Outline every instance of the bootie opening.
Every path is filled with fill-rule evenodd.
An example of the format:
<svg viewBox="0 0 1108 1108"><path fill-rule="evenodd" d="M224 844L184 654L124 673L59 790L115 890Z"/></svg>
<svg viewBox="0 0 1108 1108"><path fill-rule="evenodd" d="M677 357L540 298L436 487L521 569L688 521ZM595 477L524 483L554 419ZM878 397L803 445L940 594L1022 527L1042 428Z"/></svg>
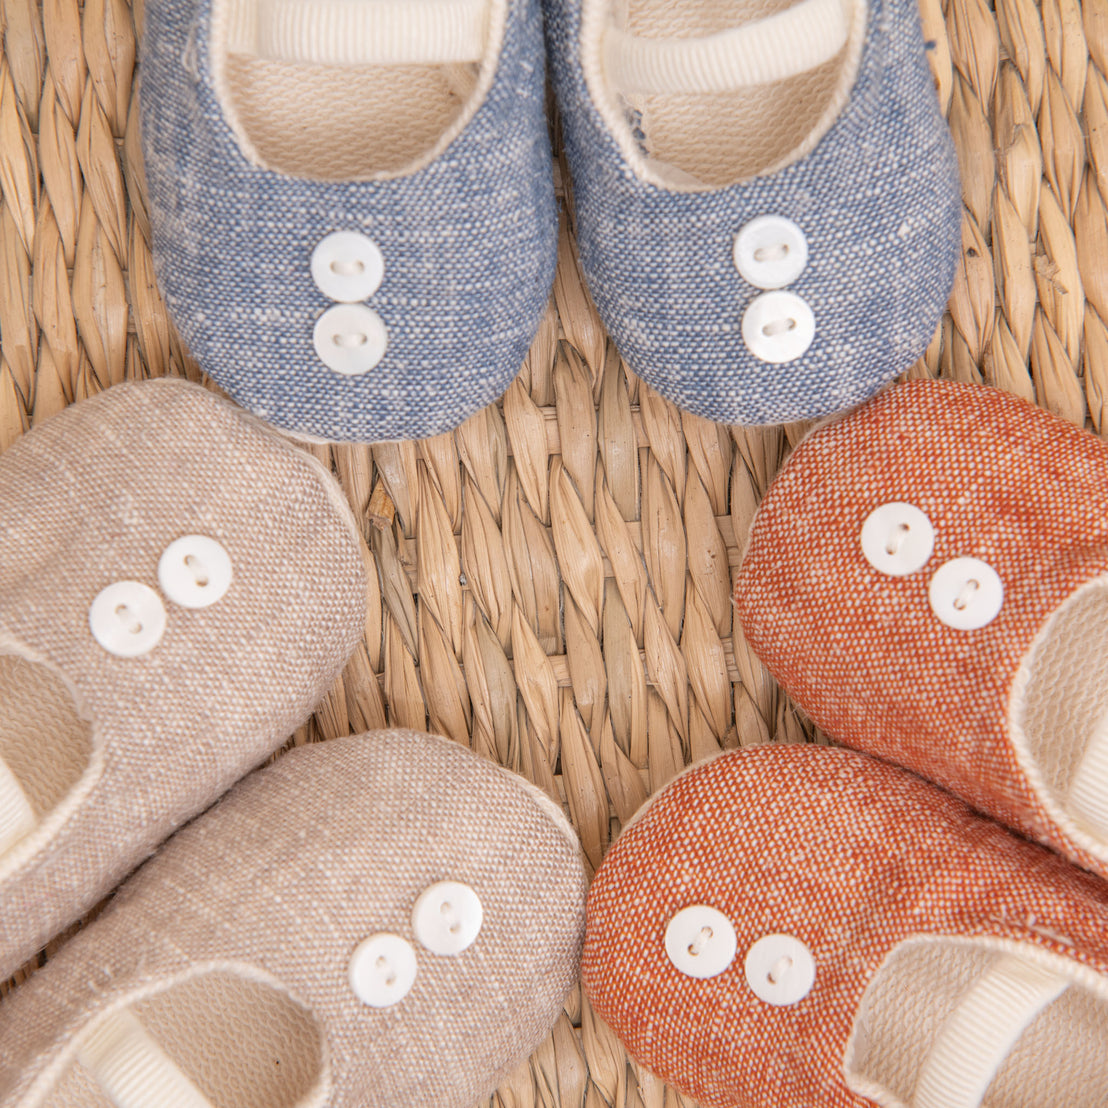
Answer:
<svg viewBox="0 0 1108 1108"><path fill-rule="evenodd" d="M97 1020L78 1037L76 1054L46 1099L53 1108L163 1108L171 1103L176 1108L316 1108L326 1096L325 1052L320 1030L308 1012L275 987L226 972L211 972L179 983Z"/></svg>
<svg viewBox="0 0 1108 1108"><path fill-rule="evenodd" d="M5 855L34 831L60 805L89 768L92 756L91 724L81 716L71 690L62 677L48 667L13 654L0 654L0 869Z"/></svg>
<svg viewBox="0 0 1108 1108"><path fill-rule="evenodd" d="M212 65L217 97L245 155L259 165L294 177L320 181L367 180L408 174L431 161L461 130L476 111L490 86L506 22L507 0L375 0L354 5L345 0L213 0Z"/></svg>
<svg viewBox="0 0 1108 1108"><path fill-rule="evenodd" d="M738 4L703 0L586 0L584 56L589 85L608 124L623 141L637 148L641 167L656 183L689 190L724 187L778 169L805 156L833 124L846 103L858 71L866 22L866 0L743 0Z"/></svg>
<svg viewBox="0 0 1108 1108"><path fill-rule="evenodd" d="M858 1010L843 1068L850 1089L886 1108L1042 1108L1046 1105L1092 1108L1102 1105L1108 1082L1108 1053L1103 1049L1108 1031L1108 980L1064 959L1012 943L999 947L965 939L915 938L896 946L869 984Z"/></svg>
<svg viewBox="0 0 1108 1108"><path fill-rule="evenodd" d="M1055 614L1025 660L1015 692L1013 711L1013 741L1030 779L1042 794L1040 798L1058 823L1092 853L1108 862L1108 578L1097 580L1077 591Z"/></svg>

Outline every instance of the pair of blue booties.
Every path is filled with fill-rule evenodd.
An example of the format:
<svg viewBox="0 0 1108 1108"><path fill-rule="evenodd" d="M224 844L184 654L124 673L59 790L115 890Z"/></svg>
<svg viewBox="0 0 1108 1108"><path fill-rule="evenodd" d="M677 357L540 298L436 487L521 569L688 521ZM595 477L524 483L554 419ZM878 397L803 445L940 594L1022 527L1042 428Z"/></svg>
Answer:
<svg viewBox="0 0 1108 1108"><path fill-rule="evenodd" d="M419 438L446 432L501 395L520 368L549 298L557 254L557 215L546 110L545 56L549 57L572 183L574 223L584 275L602 319L631 369L680 408L725 423L768 424L818 417L859 403L920 356L941 317L960 249L960 189L953 145L937 102L914 0L686 0L147 0L142 55L142 127L157 276L169 310L201 368L248 410L301 439L369 442Z"/></svg>

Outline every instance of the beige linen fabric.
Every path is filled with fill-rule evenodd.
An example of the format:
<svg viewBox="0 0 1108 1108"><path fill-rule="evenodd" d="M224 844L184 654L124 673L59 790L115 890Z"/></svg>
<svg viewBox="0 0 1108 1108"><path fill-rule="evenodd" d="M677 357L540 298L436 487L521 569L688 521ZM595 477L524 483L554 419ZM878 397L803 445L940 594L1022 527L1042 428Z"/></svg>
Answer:
<svg viewBox="0 0 1108 1108"><path fill-rule="evenodd" d="M98 1104L82 1066L73 1063L82 1035L99 1018L125 1004L218 1108L467 1106L487 1092L547 1034L577 976L584 929L585 878L576 837L556 806L523 779L447 740L405 732L380 732L299 748L239 784L220 804L179 833L123 887L110 909L0 1006L0 1106L75 1108ZM417 942L409 917L421 891L444 879L464 882L480 896L485 918L474 944L457 956L435 956ZM365 937L388 931L413 944L418 966L413 990L393 1008L372 1009L359 1002L346 979L351 955ZM207 1050L197 1050L206 990L217 1027ZM274 1091L260 1098L252 1084L257 1078ZM258 1028L280 1026L284 1042ZM251 1009L267 1013L261 1021L244 1016Z"/></svg>
<svg viewBox="0 0 1108 1108"><path fill-rule="evenodd" d="M173 379L117 386L33 429L0 459L0 754L26 783L39 820L35 831L0 856L0 977L6 977L54 935L94 904L175 829L209 804L288 737L325 693L360 638L364 616L364 565L354 520L329 473L256 421L197 386ZM90 634L89 606L104 587L120 580L140 581L160 594L168 616L164 637L149 654L128 660L106 652ZM190 533L213 537L230 555L234 578L224 598L206 609L186 610L161 594L156 567L169 544Z"/></svg>

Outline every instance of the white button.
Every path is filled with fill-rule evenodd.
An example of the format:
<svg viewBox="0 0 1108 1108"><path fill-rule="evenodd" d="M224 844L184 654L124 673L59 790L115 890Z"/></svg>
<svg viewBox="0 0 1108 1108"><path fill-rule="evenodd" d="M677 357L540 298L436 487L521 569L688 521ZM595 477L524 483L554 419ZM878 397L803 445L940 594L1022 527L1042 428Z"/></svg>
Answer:
<svg viewBox="0 0 1108 1108"><path fill-rule="evenodd" d="M411 944L399 936L388 933L378 933L364 940L353 953L349 969L349 979L352 989L362 1003L375 1008L385 1008L396 1004L410 992L417 974L416 954Z"/></svg>
<svg viewBox="0 0 1108 1108"><path fill-rule="evenodd" d="M774 291L760 294L749 305L742 319L742 335L748 348L759 360L776 364L786 363L797 359L809 348L815 336L815 319L810 307L802 298L793 293L781 291Z"/></svg>
<svg viewBox="0 0 1108 1108"><path fill-rule="evenodd" d="M153 650L163 636L166 626L166 612L158 592L139 582L126 580L110 584L98 594L89 609L89 625L95 640L106 650L117 657L130 658L142 656Z"/></svg>
<svg viewBox="0 0 1108 1108"><path fill-rule="evenodd" d="M217 602L228 592L232 579L232 562L226 551L218 542L206 536L190 535L174 541L163 553L158 566L158 576L161 589L168 599L185 608L202 609Z"/></svg>
<svg viewBox="0 0 1108 1108"><path fill-rule="evenodd" d="M808 948L801 941L790 935L772 934L759 939L747 952L744 968L748 984L758 998L771 1005L784 1006L795 1004L808 995L814 985L816 969L814 958Z"/></svg>
<svg viewBox="0 0 1108 1108"><path fill-rule="evenodd" d="M329 235L319 242L312 254L311 271L314 282L322 293L330 299L342 303L354 303L368 299L380 287L384 272L384 261L381 251L371 239L357 232L341 231Z"/></svg>
<svg viewBox="0 0 1108 1108"><path fill-rule="evenodd" d="M737 940L734 928L726 916L714 908L698 905L682 909L670 921L665 932L665 947L667 955L674 966L687 976L702 979L714 977L728 968L733 961L737 950Z"/></svg>
<svg viewBox="0 0 1108 1108"><path fill-rule="evenodd" d="M762 216L752 220L741 229L735 239L733 254L736 267L743 278L753 286L764 289L779 289L795 281L805 269L808 259L808 246L804 233L796 223L780 216Z"/></svg>
<svg viewBox="0 0 1108 1108"><path fill-rule="evenodd" d="M467 885L449 881L435 884L424 891L417 900L412 913L412 927L419 942L434 954L444 956L460 954L473 943L481 929L483 918L482 904L474 890Z"/></svg>
<svg viewBox="0 0 1108 1108"><path fill-rule="evenodd" d="M374 368L383 358L388 344L387 330L380 316L367 306L359 304L341 304L327 310L316 323L313 338L316 352L325 365L336 372L349 376L360 375Z"/></svg>
<svg viewBox="0 0 1108 1108"><path fill-rule="evenodd" d="M941 622L957 630L974 630L986 626L997 616L1003 604L1004 588L999 576L986 562L970 557L961 557L944 563L930 580L929 598L932 609Z"/></svg>
<svg viewBox="0 0 1108 1108"><path fill-rule="evenodd" d="M934 530L927 516L913 505L902 502L889 502L875 509L864 522L861 534L861 545L867 561L880 572L888 576L900 577L912 574L924 566L932 554L934 543Z"/></svg>

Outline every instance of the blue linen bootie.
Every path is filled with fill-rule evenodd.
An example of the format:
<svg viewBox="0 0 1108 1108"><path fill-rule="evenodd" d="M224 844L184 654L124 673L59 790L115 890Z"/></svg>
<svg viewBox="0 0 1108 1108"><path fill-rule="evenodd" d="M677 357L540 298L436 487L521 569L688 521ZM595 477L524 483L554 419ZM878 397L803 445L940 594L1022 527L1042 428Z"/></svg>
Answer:
<svg viewBox="0 0 1108 1108"><path fill-rule="evenodd" d="M156 271L168 309L200 366L246 408L284 430L308 438L366 441L424 437L449 430L502 394L520 367L547 301L555 267L557 229L544 101L543 54L539 0L375 0L147 0L142 60L142 125Z"/></svg>
<svg viewBox="0 0 1108 1108"><path fill-rule="evenodd" d="M960 245L960 189L953 142L940 114L913 0L746 0L730 6L703 0L546 0L548 46L574 188L578 244L585 274L599 312L631 368L681 408L727 423L768 424L821 416L859 403L920 356L938 323L951 287Z"/></svg>

